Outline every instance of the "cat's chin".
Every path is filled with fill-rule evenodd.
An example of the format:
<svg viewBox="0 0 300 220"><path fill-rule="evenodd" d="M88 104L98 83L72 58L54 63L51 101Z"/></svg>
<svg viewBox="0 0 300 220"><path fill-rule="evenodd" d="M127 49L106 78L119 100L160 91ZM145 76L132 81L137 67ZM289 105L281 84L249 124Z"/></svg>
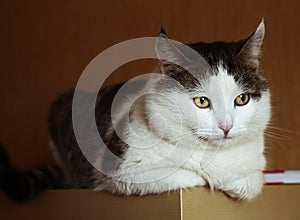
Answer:
<svg viewBox="0 0 300 220"><path fill-rule="evenodd" d="M207 142L211 145L213 145L219 147L227 147L231 145L233 145L231 144L235 141L234 140L233 138L223 138L219 139L216 139L210 140Z"/></svg>
<svg viewBox="0 0 300 220"><path fill-rule="evenodd" d="M238 139L237 137L229 136L230 137L218 136L213 136L215 137L210 137L205 139L205 141L209 146L218 147L229 147L233 145Z"/></svg>

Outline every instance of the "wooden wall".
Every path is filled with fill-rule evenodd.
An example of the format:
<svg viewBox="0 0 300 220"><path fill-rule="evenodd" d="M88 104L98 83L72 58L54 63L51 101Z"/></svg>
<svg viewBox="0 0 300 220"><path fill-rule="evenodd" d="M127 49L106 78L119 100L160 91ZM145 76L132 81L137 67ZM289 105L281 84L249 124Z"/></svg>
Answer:
<svg viewBox="0 0 300 220"><path fill-rule="evenodd" d="M190 1L161 0L143 1L139 0L121 1L112 0L104 1L47 0L41 1L5 0L0 3L1 44L0 75L1 100L0 117L0 141L7 147L14 162L18 167L27 168L53 162L50 150L48 146L47 123L47 116L51 101L60 93L74 87L82 71L91 60L103 50L119 42L133 38L148 36L156 36L162 24L170 37L174 39L185 42L227 40L235 40L245 37L253 31L264 16L266 25L266 35L263 47L263 54L264 74L270 82L273 100L273 115L272 126L280 128L270 131L277 133L276 137L267 139L267 153L269 168L278 169L300 169L300 118L299 114L300 102L299 96L300 68L299 56L300 46L300 17L298 1L276 1L272 0L232 1L213 0L207 1L198 0ZM147 66L138 62L127 65L112 76L107 83L113 83L125 80L140 73L151 71L152 62L147 62Z"/></svg>

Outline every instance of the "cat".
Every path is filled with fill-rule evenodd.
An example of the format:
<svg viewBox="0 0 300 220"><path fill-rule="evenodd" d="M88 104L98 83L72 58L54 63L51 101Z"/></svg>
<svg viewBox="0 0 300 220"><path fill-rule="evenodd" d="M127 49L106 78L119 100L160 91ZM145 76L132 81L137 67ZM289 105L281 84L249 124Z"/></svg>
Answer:
<svg viewBox="0 0 300 220"><path fill-rule="evenodd" d="M72 124L72 105L74 90L61 96L53 103L49 118L49 132L52 146L58 162L57 166L46 166L35 170L21 171L12 167L2 146L3 157L0 162L0 187L15 201L26 201L33 198L43 190L63 188L86 188L98 191L103 190L118 194L133 195L157 194L175 190L207 185L212 189L223 191L230 197L240 200L251 200L261 192L264 181L262 172L266 164L264 156L264 131L270 119L270 95L268 81L260 75L261 67L259 57L265 29L263 20L254 32L247 38L234 42L224 42L183 44L170 40L163 29L156 40L155 48L159 61L158 70L162 74L151 81L145 80L128 82L129 88L118 101L113 101L125 84L114 85L103 89L98 93L95 110L95 115L98 131L108 149L101 154L95 152L92 164L86 159L78 145ZM137 99L132 106L128 106L127 99L137 94L146 94ZM201 62L193 59L188 48L204 58ZM79 100L89 100L90 93L79 92ZM86 114L86 109L79 116L83 122L93 115ZM121 160L110 160L107 156L111 152ZM94 163L107 172L103 173L94 167ZM130 109L128 115L124 113L125 107ZM113 120L117 126L113 127ZM85 128L89 129L88 123Z"/></svg>

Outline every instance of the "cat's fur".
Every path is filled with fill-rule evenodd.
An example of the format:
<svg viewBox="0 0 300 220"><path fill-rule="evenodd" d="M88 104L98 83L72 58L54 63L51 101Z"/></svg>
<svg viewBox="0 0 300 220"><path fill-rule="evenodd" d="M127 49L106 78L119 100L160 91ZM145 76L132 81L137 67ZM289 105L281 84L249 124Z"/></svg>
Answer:
<svg viewBox="0 0 300 220"><path fill-rule="evenodd" d="M111 115L111 107L113 99L122 84L109 87L100 91L98 96L95 110L98 129L101 136L108 149L123 160L122 164L117 164L117 169L109 177L103 174L93 167L82 154L77 144L72 125L72 105L73 91L58 98L53 104L49 120L49 128L51 140L62 169L55 169L43 176L60 176L61 184L57 187L87 188L98 190L105 190L124 195L157 193L191 187L209 185L211 189L222 190L233 198L244 199L251 199L261 192L263 184L263 176L262 171L265 167L264 150L264 131L270 117L270 96L267 82L260 74L260 64L258 60L260 49L264 35L264 22L246 39L231 43L224 42L187 44L193 49L203 56L213 70L208 76L199 75L194 77L185 69L166 60L178 63L178 59L185 59L185 54L162 33L157 41L156 47L157 55L161 59L160 69L163 74L179 82L179 85L168 86L168 79L162 78L156 81L157 85L150 84L146 82L130 82L133 89L128 92L127 97L140 92L159 93L141 97L130 110L130 129L122 120L122 107L127 105L126 100L119 103L118 117L117 121L121 129L123 139L119 137L112 128ZM164 166L154 169L149 164L160 159L164 159L167 153L173 151L181 133L184 143L177 154L167 160L168 166ZM211 102L211 107L207 109L199 109L193 102L193 97L204 96L209 98ZM234 99L239 95L245 92L251 94L251 99L246 106L234 106ZM10 175L10 180L2 181L2 188L7 191L11 191L9 181L15 180ZM184 163L179 165L175 162L181 160L181 156L190 153ZM96 162L105 166L105 156L101 155ZM138 139L134 132L148 136L145 140ZM161 178L162 173L167 173L173 166L177 166L176 170ZM180 106L181 112L180 120L174 106ZM82 100L88 100L89 94L82 93ZM230 130L224 139L224 129ZM44 178L35 173L34 179ZM144 177L154 180L143 182ZM155 117L159 113L164 120ZM11 169L6 168L6 177ZM188 152L189 147L193 148L193 152ZM45 185L42 189L52 188ZM142 148L148 145L152 148ZM33 189L27 186L26 190Z"/></svg>

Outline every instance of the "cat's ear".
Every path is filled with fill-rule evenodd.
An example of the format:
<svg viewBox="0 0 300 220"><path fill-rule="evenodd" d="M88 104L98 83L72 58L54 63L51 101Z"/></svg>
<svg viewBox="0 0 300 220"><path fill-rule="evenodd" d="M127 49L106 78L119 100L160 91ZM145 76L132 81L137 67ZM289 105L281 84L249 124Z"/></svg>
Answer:
<svg viewBox="0 0 300 220"><path fill-rule="evenodd" d="M155 46L155 50L158 58L160 61L160 67L161 71L163 74L167 74L168 68L171 64L172 65L176 64L181 66L185 64L190 61L189 57L188 59L185 53L185 49L181 47L179 43L176 42L169 39L164 29L162 27L161 30L156 40Z"/></svg>
<svg viewBox="0 0 300 220"><path fill-rule="evenodd" d="M241 50L239 52L239 56L240 56L245 60L248 62L252 63L250 64L258 65L259 63L258 59L260 54L261 48L262 43L264 38L265 32L265 28L264 21L263 19L257 28L248 38L244 40Z"/></svg>

